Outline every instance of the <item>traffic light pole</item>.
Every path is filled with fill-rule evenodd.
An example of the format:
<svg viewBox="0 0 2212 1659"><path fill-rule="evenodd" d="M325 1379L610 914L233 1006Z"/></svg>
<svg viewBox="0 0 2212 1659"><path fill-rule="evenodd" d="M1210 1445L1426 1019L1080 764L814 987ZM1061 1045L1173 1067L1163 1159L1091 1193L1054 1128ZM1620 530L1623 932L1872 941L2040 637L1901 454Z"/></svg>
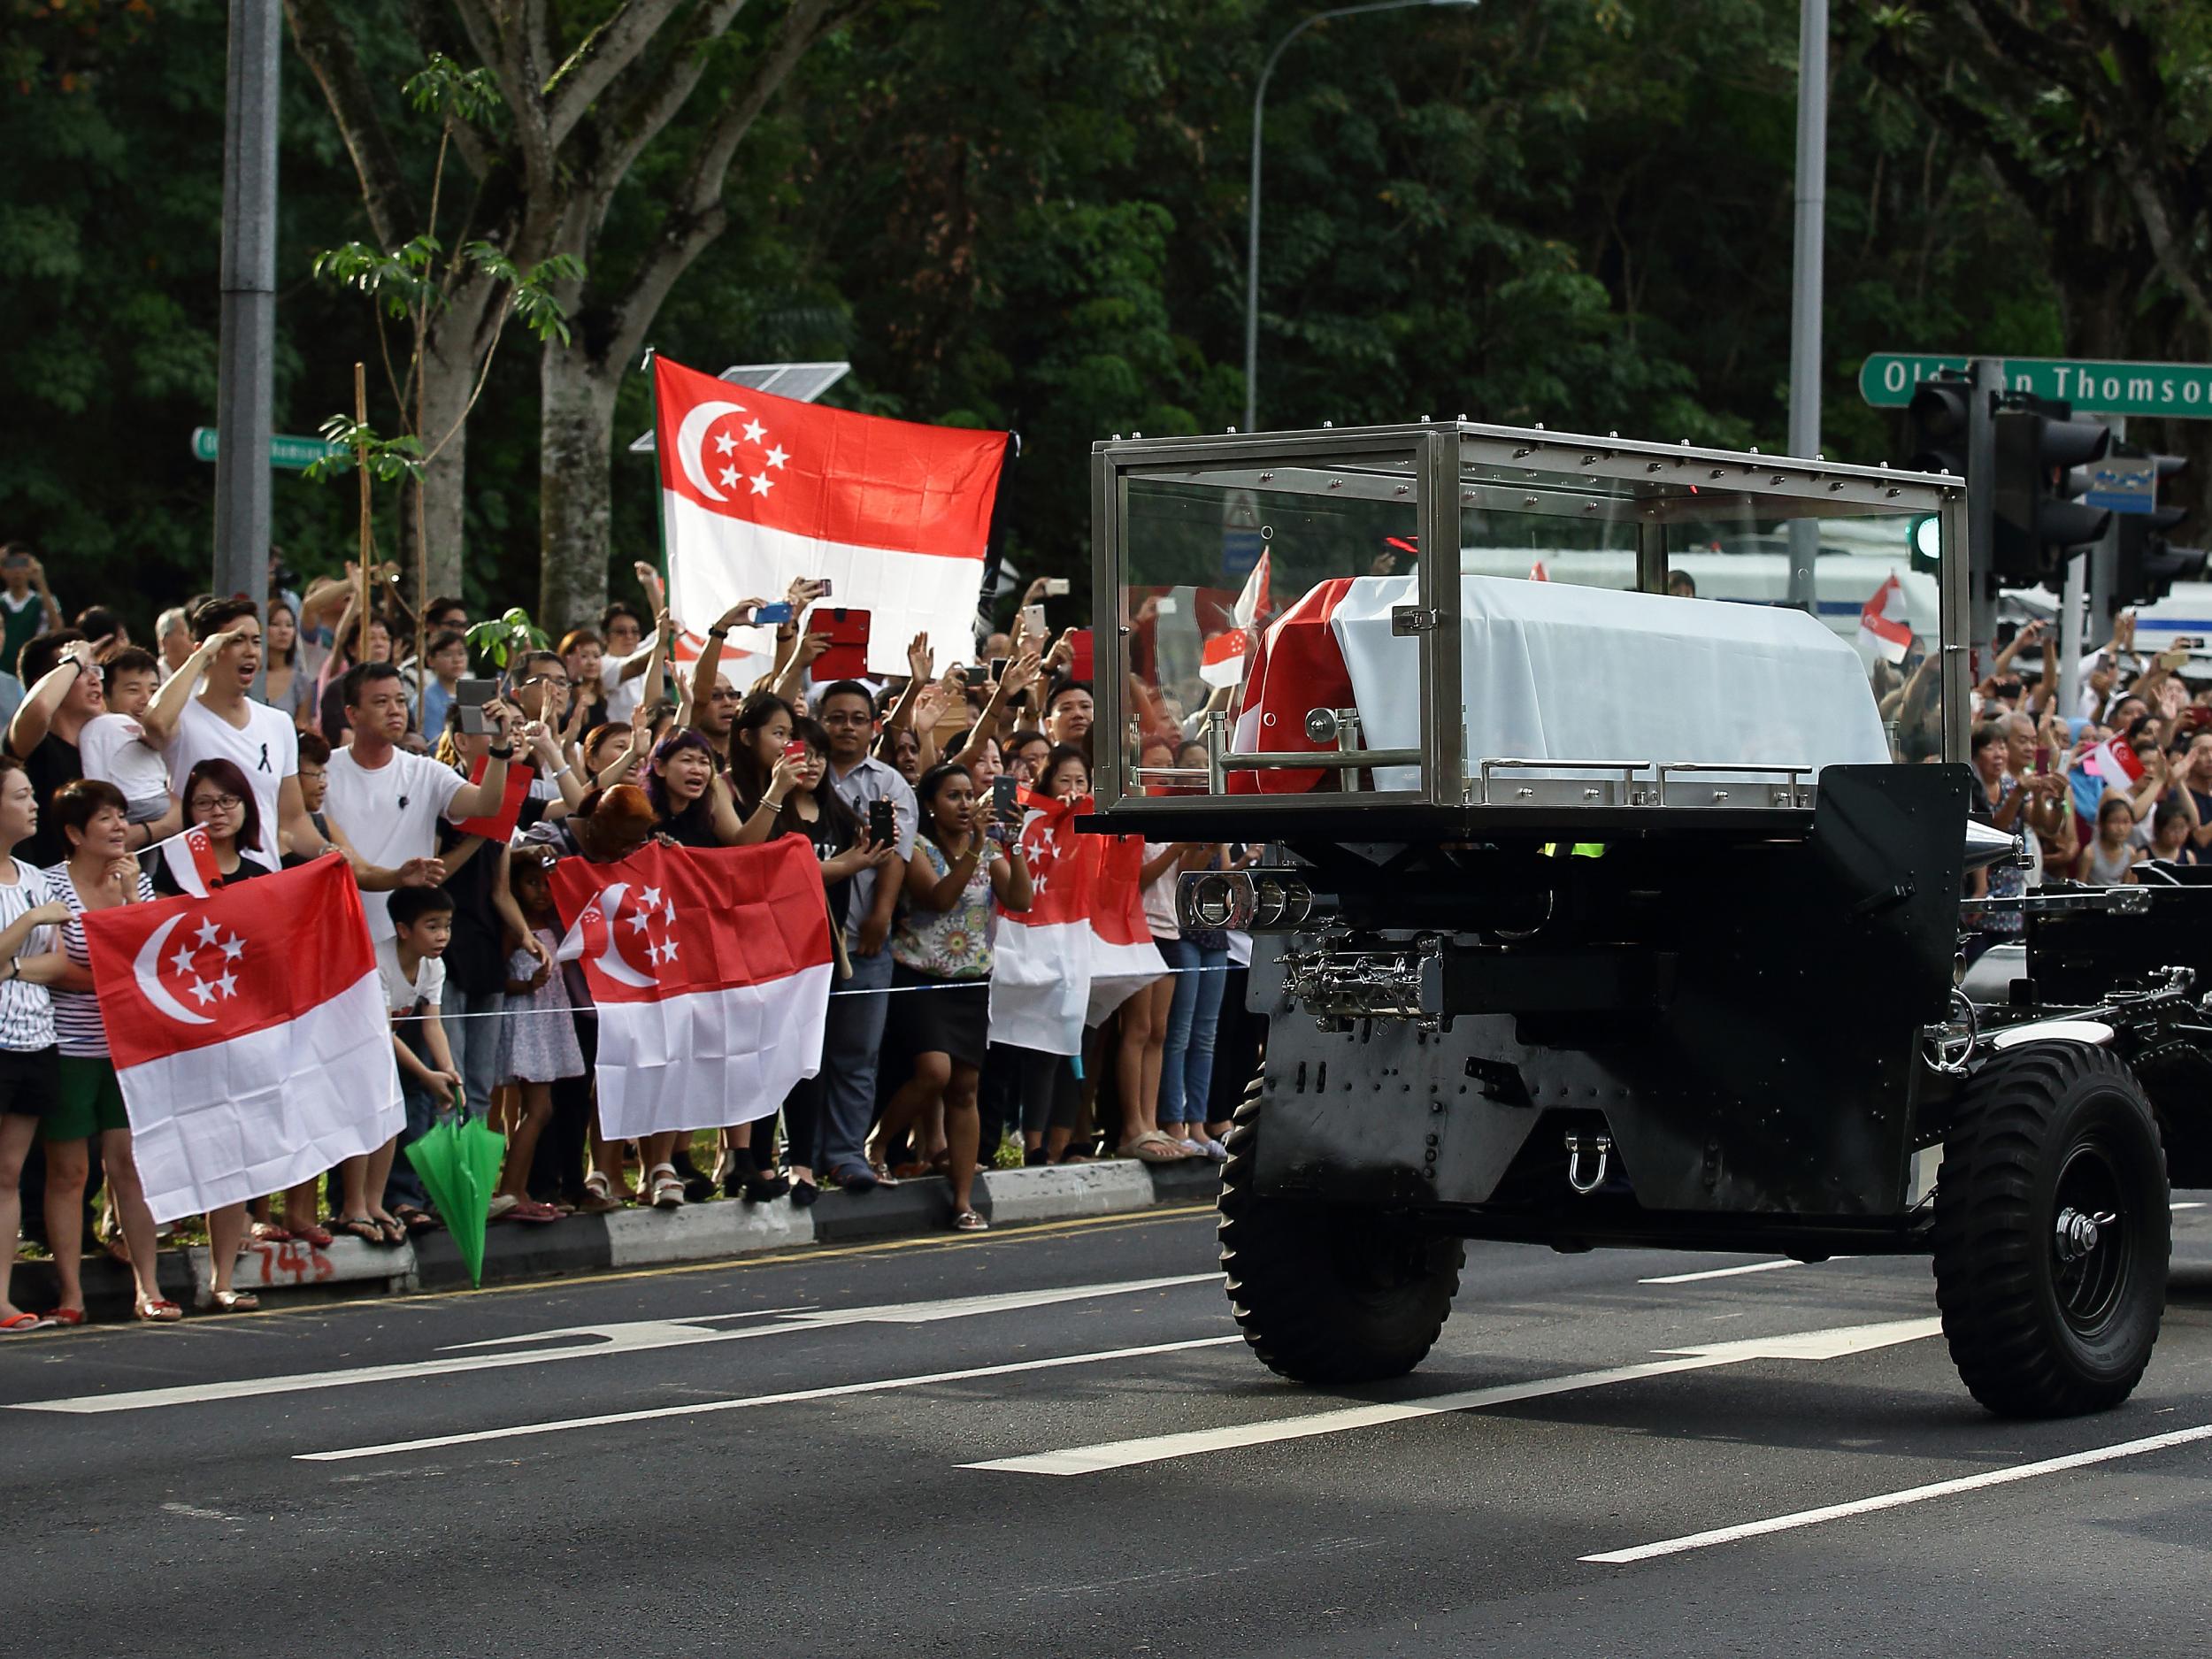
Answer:
<svg viewBox="0 0 2212 1659"><path fill-rule="evenodd" d="M2099 648L2112 636L2115 617L2126 601L2116 592L2119 562L2120 518L2116 514L2103 534L2088 552L2087 559L2089 604L2085 649ZM2116 447L2125 437L2125 417L2089 413L2086 418L2108 426Z"/></svg>
<svg viewBox="0 0 2212 1659"><path fill-rule="evenodd" d="M2061 603L2058 639L2051 648L2060 652L2059 711L2062 718L2071 718L2080 702L2080 665L2084 654L2084 617L2088 555L2077 554L2068 558Z"/></svg>
<svg viewBox="0 0 2212 1659"><path fill-rule="evenodd" d="M1968 687L1978 684L1993 657L1997 591L1994 550L1995 472L1994 401L2003 389L2003 376L1998 365L1978 359L1968 365L1970 386L1966 487L1968 515L1969 623Z"/></svg>
<svg viewBox="0 0 2212 1659"><path fill-rule="evenodd" d="M272 433L277 211L277 119L282 19L278 0L230 0L221 239L213 594L265 601L271 537L271 478L268 459Z"/></svg>

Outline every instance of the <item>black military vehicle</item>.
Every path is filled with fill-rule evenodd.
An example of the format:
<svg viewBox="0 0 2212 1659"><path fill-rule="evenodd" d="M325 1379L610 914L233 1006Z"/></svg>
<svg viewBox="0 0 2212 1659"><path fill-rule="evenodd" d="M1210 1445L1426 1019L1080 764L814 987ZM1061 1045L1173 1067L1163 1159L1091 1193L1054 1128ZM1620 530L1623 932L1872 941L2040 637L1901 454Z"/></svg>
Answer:
<svg viewBox="0 0 2212 1659"><path fill-rule="evenodd" d="M1969 817L1964 497L1949 478L1468 423L1101 443L1095 452L1097 830L1226 845L1257 861L1184 877L1183 921L1253 935L1250 1006L1271 1020L1263 1065L1237 1113L1219 1210L1234 1316L1262 1360L1293 1379L1343 1384L1402 1374L1423 1359L1451 1308L1468 1239L1793 1254L1931 1253L1949 1349L1975 1397L2008 1416L2081 1413L2125 1399L2147 1367L2163 1309L2170 1227L2169 1182L2212 1183L2208 1018L2193 999L2187 929L2145 927L2139 897L2082 892L2033 902L2028 970L2004 1006L1976 1009L1956 991L1962 884L2016 849Z"/></svg>

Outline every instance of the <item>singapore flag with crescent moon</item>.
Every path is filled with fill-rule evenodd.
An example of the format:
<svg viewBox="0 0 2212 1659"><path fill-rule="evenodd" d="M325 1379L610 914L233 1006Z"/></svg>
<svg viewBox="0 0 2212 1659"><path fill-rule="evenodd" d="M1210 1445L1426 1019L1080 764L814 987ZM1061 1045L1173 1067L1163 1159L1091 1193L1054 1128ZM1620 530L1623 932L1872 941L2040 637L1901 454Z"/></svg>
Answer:
<svg viewBox="0 0 2212 1659"><path fill-rule="evenodd" d="M359 894L346 861L331 856L204 896L184 896L84 913L92 971L134 1138L134 1153L155 1218L165 1221L283 1189L383 1145L405 1125L392 1036Z"/></svg>
<svg viewBox="0 0 2212 1659"><path fill-rule="evenodd" d="M551 886L557 910L570 926L559 956L580 962L598 1017L597 1099L602 1133L611 1140L749 1121L775 1111L793 1086L818 1071L833 967L827 914L818 861L804 837L787 836L765 845L701 850L655 843L613 864L565 858L554 867Z"/></svg>
<svg viewBox="0 0 2212 1659"><path fill-rule="evenodd" d="M871 611L870 674L905 673L907 643L915 633L929 633L941 657L964 655L976 614L991 516L1008 434L916 424L788 400L723 381L656 355L652 366L671 611L694 636L744 598L780 601L795 578L831 580L833 603ZM772 629L739 628L728 641L731 653L766 660L774 649Z"/></svg>

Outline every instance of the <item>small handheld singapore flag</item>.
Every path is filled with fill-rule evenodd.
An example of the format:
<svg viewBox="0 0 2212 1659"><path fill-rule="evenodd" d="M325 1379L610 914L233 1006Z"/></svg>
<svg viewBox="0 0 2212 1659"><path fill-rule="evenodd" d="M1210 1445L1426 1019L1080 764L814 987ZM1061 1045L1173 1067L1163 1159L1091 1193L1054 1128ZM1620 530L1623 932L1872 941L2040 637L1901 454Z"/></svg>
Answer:
<svg viewBox="0 0 2212 1659"><path fill-rule="evenodd" d="M154 1217L165 1221L287 1188L388 1141L405 1123L391 1033L370 937L352 872L342 858L328 857L213 893L89 911L83 918L94 979L134 1138L134 1154Z"/></svg>
<svg viewBox="0 0 2212 1659"><path fill-rule="evenodd" d="M760 846L697 850L654 843L617 864L595 864L571 857L554 865L551 891L560 916L572 920L559 955L580 962L600 1021L596 1069L601 1131L611 1140L749 1121L776 1110L792 1087L819 1070L833 956L819 863L809 841L794 834Z"/></svg>
<svg viewBox="0 0 2212 1659"><path fill-rule="evenodd" d="M874 618L866 661L870 674L904 673L907 643L916 633L929 633L941 653L957 653L971 634L978 603L991 516L1007 442L1006 433L926 426L805 403L735 386L657 356L652 367L671 608L689 635L748 597L780 602L795 578L831 580L831 603L867 608ZM741 660L773 652L772 629L738 628L728 647Z"/></svg>

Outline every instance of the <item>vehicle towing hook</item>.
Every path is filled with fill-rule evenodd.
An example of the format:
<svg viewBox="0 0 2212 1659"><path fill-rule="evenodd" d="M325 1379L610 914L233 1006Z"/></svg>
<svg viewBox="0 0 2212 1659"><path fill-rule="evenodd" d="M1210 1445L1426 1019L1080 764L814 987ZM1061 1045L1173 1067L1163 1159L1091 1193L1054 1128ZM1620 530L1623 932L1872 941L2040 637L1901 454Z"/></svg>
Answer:
<svg viewBox="0 0 2212 1659"><path fill-rule="evenodd" d="M1578 1195L1587 1195L1597 1190L1606 1179L1612 1144L1609 1135L1602 1133L1586 1135L1571 1132L1563 1137L1568 1157L1566 1176L1569 1186ZM1586 1180L1578 1172L1586 1156L1594 1158L1594 1169Z"/></svg>

